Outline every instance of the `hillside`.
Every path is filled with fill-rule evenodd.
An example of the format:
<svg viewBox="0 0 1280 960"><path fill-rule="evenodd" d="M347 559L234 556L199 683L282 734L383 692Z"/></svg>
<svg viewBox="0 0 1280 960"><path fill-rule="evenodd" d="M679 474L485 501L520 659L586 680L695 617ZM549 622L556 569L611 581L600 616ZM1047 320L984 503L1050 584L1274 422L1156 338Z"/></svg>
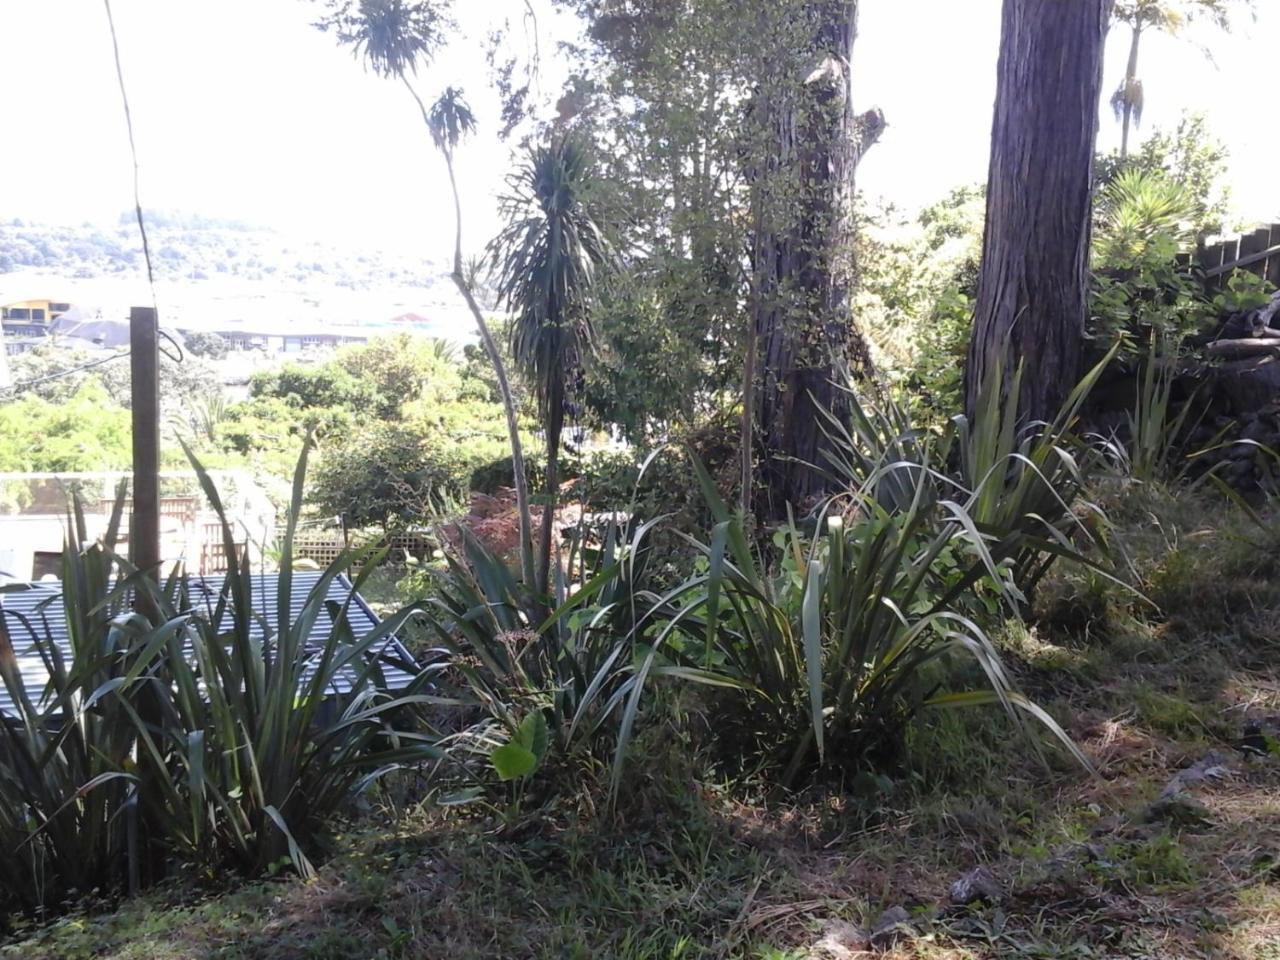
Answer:
<svg viewBox="0 0 1280 960"><path fill-rule="evenodd" d="M385 285L433 287L443 268L426 259L391 255L384 251L347 251L316 240L289 238L269 228L203 216L150 212L146 219L156 278L202 281L219 276L254 281L272 280L322 284L357 290ZM138 231L132 212L125 212L114 225L56 225L13 219L0 224L0 274L31 268L55 271L76 279L134 275L143 276L144 266Z"/></svg>
<svg viewBox="0 0 1280 960"><path fill-rule="evenodd" d="M289 323L379 325L406 314L417 315L420 332L455 340L471 339L472 323L439 261L383 250L348 247L310 237L297 238L260 226L203 216L149 212L146 219L156 284L156 297L166 323L216 326L225 320L249 322L264 315L285 318ZM108 315L124 313L131 304L150 302L144 260L132 212L126 212L113 224L60 225L12 219L0 223L0 304L39 296L64 300Z"/></svg>

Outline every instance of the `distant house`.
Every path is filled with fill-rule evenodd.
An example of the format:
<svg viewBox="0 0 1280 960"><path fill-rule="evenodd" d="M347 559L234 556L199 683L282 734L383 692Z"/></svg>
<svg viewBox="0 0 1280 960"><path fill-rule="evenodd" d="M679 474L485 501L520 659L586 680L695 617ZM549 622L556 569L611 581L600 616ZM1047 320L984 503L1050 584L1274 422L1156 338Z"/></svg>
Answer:
<svg viewBox="0 0 1280 960"><path fill-rule="evenodd" d="M76 492L83 507L88 535L96 539L106 531L120 480L126 475L119 473L0 473L0 582L37 580L58 574L62 549L67 536L68 495ZM161 473L161 553L166 570L180 565L198 573L215 573L227 568L221 524L202 496L194 474L187 472ZM267 496L248 475L233 471L217 471L214 478L222 494L238 549L248 551L252 562L259 562L263 546L274 538L276 512ZM128 500L119 537L121 549L127 547Z"/></svg>
<svg viewBox="0 0 1280 960"><path fill-rule="evenodd" d="M66 302L47 300L30 300L13 303L0 308L0 323L3 327L7 352L11 355L31 349L55 337L61 344L82 349L108 348L115 349L129 344L128 319L105 319L103 312Z"/></svg>
<svg viewBox="0 0 1280 960"><path fill-rule="evenodd" d="M385 320L364 318L383 316L379 307L363 300L314 301L305 297L246 295L167 301L159 319L163 329L179 339L194 333L218 334L232 351L257 351L270 356L367 343L370 337L393 330L410 330L428 336L454 339L468 335L460 332L458 320L446 311L433 320L410 309ZM6 339L6 354L13 355L53 338L62 345L85 350L126 348L129 342L129 305L120 301L104 302L102 290L96 287L74 287L80 291L75 300L57 301L48 299L18 300L0 307L0 322ZM461 330L470 330L468 317L462 322Z"/></svg>
<svg viewBox="0 0 1280 960"><path fill-rule="evenodd" d="M45 697L50 675L46 660L50 640L65 661L70 661L71 651L60 583L40 583L0 592L0 618L12 644L27 696L38 705ZM365 637L380 624L377 616L344 576L331 581L325 594L326 604L311 629L308 644L316 661L335 623L330 610L345 611L345 620L355 638ZM279 573L259 573L250 577L253 603L252 633L260 641L277 634ZM408 687L417 671L412 657L397 637L390 636L376 648L388 689L396 690ZM186 580L194 612L213 617L224 578L191 576ZM323 575L317 571L294 571L291 584L291 616L298 615ZM356 678L355 667L348 667L336 675L330 691L336 696L348 692ZM14 702L4 683L0 681L0 718L18 716ZM229 627L233 613L226 609L219 627Z"/></svg>
<svg viewBox="0 0 1280 960"><path fill-rule="evenodd" d="M283 321L260 321L241 325L212 318L198 326L187 323L178 323L178 330L184 335L200 332L214 333L223 339L231 350L257 350L269 353L300 353L304 351L367 342L368 334L360 328L309 324L293 324Z"/></svg>
<svg viewBox="0 0 1280 960"><path fill-rule="evenodd" d="M47 335L53 322L72 307L69 303L44 299L17 301L0 306L0 327L6 337L39 337Z"/></svg>
<svg viewBox="0 0 1280 960"><path fill-rule="evenodd" d="M258 350L270 353L300 353L307 350L368 342L368 330L354 324L337 324L308 319L294 319L271 312L249 311L249 316L214 309L197 320L161 318L161 324L182 337L198 331L218 334L234 350ZM11 355L30 349L48 337L55 337L63 344L84 349L100 348L117 349L127 346L130 340L129 312L124 308L105 308L48 300L17 301L1 308L0 319L6 339L6 352Z"/></svg>

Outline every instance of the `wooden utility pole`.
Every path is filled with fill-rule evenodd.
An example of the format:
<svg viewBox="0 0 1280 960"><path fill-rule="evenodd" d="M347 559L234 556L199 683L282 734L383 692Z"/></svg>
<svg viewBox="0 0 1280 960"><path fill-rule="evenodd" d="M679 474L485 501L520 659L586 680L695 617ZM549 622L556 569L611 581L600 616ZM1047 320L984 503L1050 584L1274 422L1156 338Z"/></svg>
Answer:
<svg viewBox="0 0 1280 960"><path fill-rule="evenodd" d="M131 563L158 582L160 561L159 466L159 335L156 309L148 307L133 307L130 315L131 345L131 389L133 472L130 553Z"/></svg>

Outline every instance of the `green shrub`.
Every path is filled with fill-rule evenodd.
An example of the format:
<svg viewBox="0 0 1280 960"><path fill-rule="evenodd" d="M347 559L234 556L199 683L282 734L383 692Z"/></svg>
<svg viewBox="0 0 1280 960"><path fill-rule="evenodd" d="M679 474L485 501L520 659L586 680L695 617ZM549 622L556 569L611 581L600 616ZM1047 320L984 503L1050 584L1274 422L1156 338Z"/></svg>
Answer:
<svg viewBox="0 0 1280 960"><path fill-rule="evenodd" d="M130 461L130 415L127 409L114 403L98 381L88 379L68 397L50 401L29 392L0 406L0 472L65 472L111 470L127 466Z"/></svg>
<svg viewBox="0 0 1280 960"><path fill-rule="evenodd" d="M432 442L397 425L376 423L359 428L340 444L326 450L311 480L307 499L325 515L340 515L353 527L377 526L385 530L423 527L464 500L470 467L456 444Z"/></svg>
<svg viewBox="0 0 1280 960"><path fill-rule="evenodd" d="M510 453L495 459L488 460L473 468L468 479L468 489L475 492L492 495L504 488L511 489L514 485L514 472L513 463ZM527 479L531 492L541 492L545 484L545 458L540 451L533 451L525 457Z"/></svg>
<svg viewBox="0 0 1280 960"><path fill-rule="evenodd" d="M1194 200L1184 185L1163 171L1132 168L1122 171L1103 187L1096 205L1089 334L1097 344L1122 343L1121 358L1132 358L1140 355L1152 336L1177 343L1198 332L1218 316L1191 268L1178 262L1177 255L1188 250L1194 240L1190 225Z"/></svg>
<svg viewBox="0 0 1280 960"><path fill-rule="evenodd" d="M292 363L275 371L255 373L250 382L250 396L255 399L281 399L296 409L319 409L342 408L354 411L367 409L374 403L374 393L370 386L357 380L351 373L337 364L307 365Z"/></svg>

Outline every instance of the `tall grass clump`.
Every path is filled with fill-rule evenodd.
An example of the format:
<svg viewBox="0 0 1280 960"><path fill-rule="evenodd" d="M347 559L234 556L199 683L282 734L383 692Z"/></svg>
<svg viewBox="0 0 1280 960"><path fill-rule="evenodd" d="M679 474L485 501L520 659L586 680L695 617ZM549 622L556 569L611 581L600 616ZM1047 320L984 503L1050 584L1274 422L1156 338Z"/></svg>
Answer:
<svg viewBox="0 0 1280 960"><path fill-rule="evenodd" d="M103 543L90 544L83 514L78 505L68 520L71 535L60 566L64 588L59 602L67 624L67 648L55 646L44 605L31 618L11 612L0 617L0 679L17 715L0 717L0 908L38 911L54 907L73 892L82 896L124 885L140 862L137 776L134 768L135 728L123 699L109 692L134 670L148 663L136 640L150 625L128 610L113 583L117 570L112 552L121 516L117 506ZM19 668L19 658L38 658L51 677L47 688L29 689Z"/></svg>
<svg viewBox="0 0 1280 960"><path fill-rule="evenodd" d="M886 396L850 396L849 420L826 419L832 448L825 469L838 492L817 513L816 531L790 520L774 533L773 544L752 543L744 519L729 510L701 465L694 465L716 522L705 539L690 538L703 557L702 568L649 610L646 653L638 662L621 730L627 736L649 673L680 676L719 688L710 698L713 729L727 760L791 786L810 776L844 778L903 762L906 725L925 708L1000 705L1021 729L1034 719L1082 763L1085 759L1054 719L1018 691L988 631L999 618L1022 615L1034 589L1054 561L1066 558L1105 573L1107 518L1084 494L1099 453L1075 434L1086 398L1115 351L1082 379L1051 423L1028 423L1018 418L1019 371L1006 391L999 368L983 388L974 420L958 415L940 432L915 429L905 409Z"/></svg>
<svg viewBox="0 0 1280 960"><path fill-rule="evenodd" d="M455 737L455 755L479 757L501 780L525 778L546 761L563 765L567 760L595 766L607 761L616 744L620 702L633 681L633 630L638 611L653 598L645 587L648 534L654 524L637 522L629 512L608 525L598 546L587 547L580 536L565 563L556 565L555 608L540 618L538 596L478 541L467 535L427 606L426 618L450 656L450 665L459 681L459 703L468 709L472 722Z"/></svg>
<svg viewBox="0 0 1280 960"><path fill-rule="evenodd" d="M352 798L389 770L442 756L417 712L438 699L428 690L433 668L419 670L407 660L395 665L412 674L408 687L393 689L387 678L388 641L417 610L407 607L364 635L356 635L347 612L377 556L347 551L328 567L297 604L290 564L306 465L306 452L299 460L272 610L255 600L254 575L236 551L232 530L212 480L193 456L192 463L221 523L230 569L211 597L197 596L180 572L158 584L114 552L119 505L101 544L89 543L82 511L76 504L63 557L61 599L69 632L66 650L59 648L47 618L24 619L16 631L11 613L0 627L0 679L19 713L0 722L0 905L31 910L53 907L71 892L132 890L180 862L208 872L229 866L253 874L289 866L307 876L320 835ZM27 689L17 665L19 656L41 658L50 678L43 690ZM334 580L352 573L353 586L340 603L327 597Z"/></svg>
<svg viewBox="0 0 1280 960"><path fill-rule="evenodd" d="M1144 484L1177 483L1184 481L1199 458L1217 448L1221 434L1210 441L1207 449L1187 455L1186 440L1199 426L1209 408L1201 403L1197 411L1196 391L1178 401L1174 398L1182 349L1178 342L1153 331L1148 346L1135 368L1135 387L1132 408L1126 412L1123 434L1097 438L1104 453L1124 481Z"/></svg>
<svg viewBox="0 0 1280 960"><path fill-rule="evenodd" d="M321 575L297 605L292 573L293 541L300 512L306 465L305 450L297 467L272 611L257 608L251 572L236 552L232 529L214 484L198 462L192 461L205 493L221 523L229 569L213 599L194 598L179 578L150 598L166 627L150 641L159 647L155 669L138 677L136 692L152 716L130 709L139 740L147 819L169 850L181 859L211 867L228 862L255 874L288 862L305 876L312 870L307 854L322 829L360 790L397 767L441 758L433 736L414 721L418 709L438 700L427 688L435 667L419 671L408 661L396 665L417 674L407 688L390 690L384 666L388 642L417 611L416 605L404 608L364 635L356 636L347 613L378 559L376 547L344 551ZM347 574L353 583L341 603L328 599L332 583Z"/></svg>
<svg viewBox="0 0 1280 960"><path fill-rule="evenodd" d="M706 567L665 599L669 614L638 674L641 680L651 667L721 688L712 699L712 725L729 758L790 786L806 775L846 777L901 761L906 724L923 708L999 704L1021 725L1025 716L1034 717L1083 761L1059 725L1017 691L991 638L965 608L979 583L1003 595L1015 588L1004 568L1013 544L992 544L956 503L935 500L935 481L927 461L897 466L899 492L913 491L910 500L891 509L880 503L872 489L861 489L832 500L821 519L819 534L806 539L792 523L779 533L779 560L768 565L747 537L742 518L730 512L700 464L696 468L717 522L708 542L698 542ZM973 664L982 683L965 687L959 661Z"/></svg>
<svg viewBox="0 0 1280 960"><path fill-rule="evenodd" d="M715 524L704 538L678 531L701 557L685 580L659 596L642 579L645 524L628 539L610 537L589 575L582 566L572 591L561 586L558 607L543 616L530 589L476 543L467 541L430 603L429 620L447 650L475 719L458 737L503 779L524 779L552 757L611 758L613 791L621 787L626 757L658 679L708 687L714 752L730 767L794 785L807 776L844 777L901 761L906 725L925 708L992 705L1003 707L1020 729L1034 719L1081 762L1085 760L1055 720L1019 692L987 630L1000 616L1019 616L1036 584L1054 560L1065 558L1098 567L1093 547L1105 547L1105 515L1082 496L1097 453L1073 433L1083 402L1108 359L1085 377L1051 424L1025 424L1017 418L1017 380L1007 392L997 377L989 383L974 423L958 416L941 434L915 430L902 407L852 398L850 421L829 423L836 450L826 468L843 490L817 512L815 532L793 520L775 532L772 544L755 542L746 519L730 510L696 457L693 468Z"/></svg>
<svg viewBox="0 0 1280 960"><path fill-rule="evenodd" d="M1104 511L1086 496L1088 481L1100 458L1099 448L1078 436L1081 415L1092 388L1117 355L1117 345L1080 380L1051 422L1029 422L1017 411L1022 371L1020 367L1006 387L1002 365L996 365L980 391L973 418L957 414L940 433L914 427L905 408L885 394L866 399L848 387L851 411L848 423L828 416L826 427L834 442L826 467L833 480L845 488L870 494L884 509L900 514L915 500L919 483L929 487L928 498L971 526L983 540L998 544L1014 593L1022 606L1056 559L1086 562L1091 551L1106 555L1108 526Z"/></svg>

